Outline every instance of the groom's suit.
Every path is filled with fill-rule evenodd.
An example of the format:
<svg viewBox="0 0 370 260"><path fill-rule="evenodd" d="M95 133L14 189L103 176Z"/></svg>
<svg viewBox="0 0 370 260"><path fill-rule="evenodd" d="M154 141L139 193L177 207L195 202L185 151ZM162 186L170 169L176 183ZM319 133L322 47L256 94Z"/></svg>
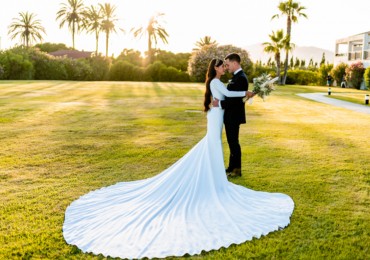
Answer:
<svg viewBox="0 0 370 260"><path fill-rule="evenodd" d="M221 101L221 107L225 110L224 115L224 122L227 140L230 150L230 154L228 170L231 171L234 169L241 169L241 148L239 142L239 130L240 124L246 123L245 105L241 97L225 97L225 100ZM242 69L235 74L233 76L231 80L227 86L227 89L231 91L248 91L248 80L246 75Z"/></svg>

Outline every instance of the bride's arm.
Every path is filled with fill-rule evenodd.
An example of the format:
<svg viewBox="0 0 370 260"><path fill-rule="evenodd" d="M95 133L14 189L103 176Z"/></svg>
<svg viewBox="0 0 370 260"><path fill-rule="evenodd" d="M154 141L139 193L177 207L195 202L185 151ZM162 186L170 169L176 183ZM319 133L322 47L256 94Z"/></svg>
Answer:
<svg viewBox="0 0 370 260"><path fill-rule="evenodd" d="M220 80L214 80L211 82L211 86L213 85L214 87L224 95L227 97L242 97L246 96L246 91L229 91L225 86Z"/></svg>

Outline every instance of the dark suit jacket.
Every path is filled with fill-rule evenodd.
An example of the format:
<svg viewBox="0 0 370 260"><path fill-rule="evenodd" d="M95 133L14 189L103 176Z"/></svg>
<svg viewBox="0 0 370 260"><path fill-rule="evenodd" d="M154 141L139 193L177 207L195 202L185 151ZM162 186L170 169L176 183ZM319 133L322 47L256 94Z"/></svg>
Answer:
<svg viewBox="0 0 370 260"><path fill-rule="evenodd" d="M225 100L221 101L221 107L225 110L224 115L224 124L241 124L246 123L245 106L242 100L242 97L225 97ZM232 78L228 85L227 84L227 89L231 91L248 91L248 80L246 74L242 70L235 74Z"/></svg>

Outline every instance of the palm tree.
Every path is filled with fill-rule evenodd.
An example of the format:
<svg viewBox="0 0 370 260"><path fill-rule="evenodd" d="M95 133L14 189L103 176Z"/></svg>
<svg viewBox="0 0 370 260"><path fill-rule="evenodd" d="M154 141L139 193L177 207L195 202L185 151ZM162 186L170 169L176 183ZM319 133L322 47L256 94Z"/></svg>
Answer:
<svg viewBox="0 0 370 260"><path fill-rule="evenodd" d="M279 78L279 84L281 84L280 70L281 58L281 50L285 49L286 47L288 35L284 36L284 32L282 29L275 32L273 31L269 36L269 37L271 41L269 42L265 42L263 43L264 47L264 51L268 53L273 53L276 63L277 71L277 75Z"/></svg>
<svg viewBox="0 0 370 260"><path fill-rule="evenodd" d="M57 12L57 16L56 20L62 19L61 20L59 27L61 28L63 27L65 23L67 23L69 29L72 34L72 44L74 49L75 47L75 34L79 32L80 30L82 19L82 13L84 9L83 5L82 0L68 0L68 4L64 3L60 4L62 5L61 9Z"/></svg>
<svg viewBox="0 0 370 260"><path fill-rule="evenodd" d="M86 31L91 33L95 33L96 43L96 49L95 53L97 57L98 53L98 49L99 35L102 28L102 18L103 18L101 10L102 9L98 9L91 5L91 6L87 8L83 11L83 15L84 19L82 25L82 26Z"/></svg>
<svg viewBox="0 0 370 260"><path fill-rule="evenodd" d="M105 5L99 4L100 6L103 18L101 25L102 29L102 31L104 31L106 35L106 57L108 57L108 51L109 41L109 37L111 32L116 32L115 25L115 24L117 21L118 20L115 15L116 6L112 5L108 3L103 4Z"/></svg>
<svg viewBox="0 0 370 260"><path fill-rule="evenodd" d="M161 39L163 43L168 43L167 38L169 36L165 29L161 26L159 18L165 14L163 13L157 13L150 18L146 28L142 27L136 29L134 28L130 29L133 33L134 37L139 37L140 39L143 35L147 34L148 38L148 52L149 62L152 61L153 55L153 45L152 47L153 41L156 45L159 37Z"/></svg>
<svg viewBox="0 0 370 260"><path fill-rule="evenodd" d="M30 44L37 39L39 39L41 42L43 38L41 33L47 34L46 33L44 28L41 24L41 20L35 19L36 15L32 13L25 12L19 12L20 18L13 18L13 23L7 28L9 29L8 34L11 40L19 36L23 45L26 45L28 48Z"/></svg>
<svg viewBox="0 0 370 260"><path fill-rule="evenodd" d="M217 44L217 41L216 40L212 40L210 36L204 36L206 37L202 38L198 41L197 41L195 45L200 48L203 48L201 47L212 45Z"/></svg>
<svg viewBox="0 0 370 260"><path fill-rule="evenodd" d="M307 15L303 12L306 8L299 3L300 2L295 2L292 0L287 0L287 1L279 3L278 8L280 12L280 15L288 17L287 18L287 36L289 36L287 44L287 46L290 46L291 32L291 26L292 22L297 23L298 21L298 17L302 16L306 18L307 18ZM289 52L287 50L286 54L284 66L284 77L282 83L283 84L285 84L287 75L288 65L289 56ZM277 18L279 18L279 14L277 14L273 16L272 15L272 19Z"/></svg>

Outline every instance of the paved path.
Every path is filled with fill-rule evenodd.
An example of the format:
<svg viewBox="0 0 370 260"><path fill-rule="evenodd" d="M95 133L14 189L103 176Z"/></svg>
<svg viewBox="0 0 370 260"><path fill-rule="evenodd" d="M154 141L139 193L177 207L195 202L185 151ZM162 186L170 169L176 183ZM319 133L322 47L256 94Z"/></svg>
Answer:
<svg viewBox="0 0 370 260"><path fill-rule="evenodd" d="M370 105L365 105L357 104L350 102L339 100L334 98L330 98L326 96L328 94L324 93L302 93L296 95L309 99L328 104L348 109L358 112L370 114Z"/></svg>

